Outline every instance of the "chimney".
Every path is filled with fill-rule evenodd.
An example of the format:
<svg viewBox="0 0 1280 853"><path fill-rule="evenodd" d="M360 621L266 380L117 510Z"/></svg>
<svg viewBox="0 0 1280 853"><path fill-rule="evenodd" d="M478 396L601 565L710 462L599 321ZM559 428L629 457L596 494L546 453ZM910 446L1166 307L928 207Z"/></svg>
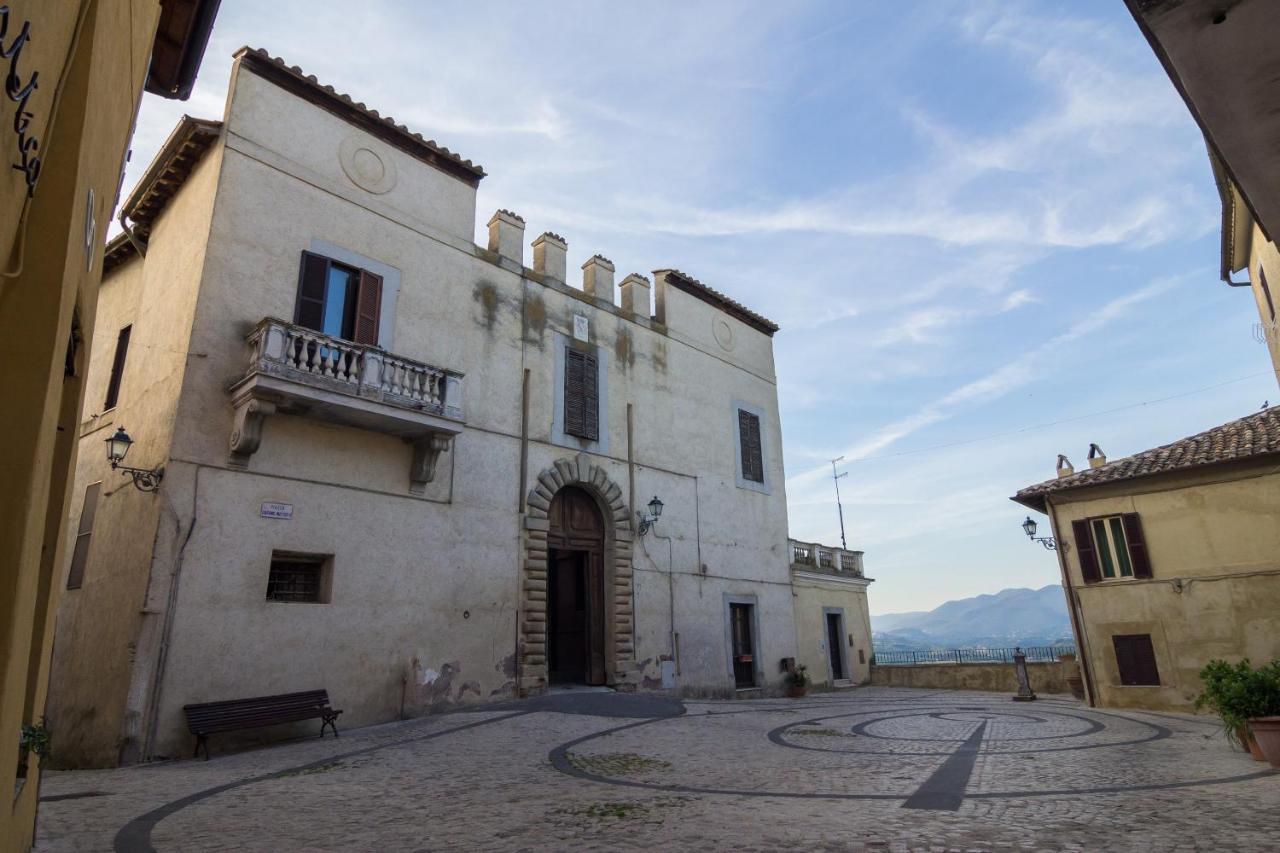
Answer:
<svg viewBox="0 0 1280 853"><path fill-rule="evenodd" d="M533 254L534 270L548 278L564 283L566 279L566 266L567 244L563 238L551 232L545 232L533 241Z"/></svg>
<svg viewBox="0 0 1280 853"><path fill-rule="evenodd" d="M1070 476L1074 473L1074 468L1071 463L1065 455L1059 454L1057 461L1057 474L1058 478L1062 478Z"/></svg>
<svg viewBox="0 0 1280 853"><path fill-rule="evenodd" d="M633 273L625 277L620 285L621 291L622 309L624 313L629 313L646 320L650 318L650 280L642 275Z"/></svg>
<svg viewBox="0 0 1280 853"><path fill-rule="evenodd" d="M499 209L488 223L489 232L488 249L523 266L523 236L525 223L523 219L511 211Z"/></svg>
<svg viewBox="0 0 1280 853"><path fill-rule="evenodd" d="M597 254L583 264L583 289L587 294L612 304L614 303L614 280L615 266L611 261Z"/></svg>
<svg viewBox="0 0 1280 853"><path fill-rule="evenodd" d="M1091 468L1097 468L1101 467L1107 463L1106 455L1096 443L1091 443L1089 448L1088 459Z"/></svg>

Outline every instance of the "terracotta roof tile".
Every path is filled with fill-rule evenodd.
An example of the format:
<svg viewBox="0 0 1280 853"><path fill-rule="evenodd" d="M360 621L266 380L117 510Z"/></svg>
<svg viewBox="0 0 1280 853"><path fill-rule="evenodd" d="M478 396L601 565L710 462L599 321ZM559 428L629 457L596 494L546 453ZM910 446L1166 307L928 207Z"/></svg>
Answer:
<svg viewBox="0 0 1280 853"><path fill-rule="evenodd" d="M748 325L770 336L779 330L779 326L770 320L689 275L674 269L662 269L654 271L655 280L664 280L681 290L723 310Z"/></svg>
<svg viewBox="0 0 1280 853"><path fill-rule="evenodd" d="M244 46L234 56L285 87L319 102L323 101L333 112L346 113L347 117L363 119L361 124L388 142L434 166L474 185L486 174L482 167L414 131L345 94L337 91L330 85L320 84L314 75L307 75L299 67L287 65L283 59L273 56L263 49Z"/></svg>
<svg viewBox="0 0 1280 853"><path fill-rule="evenodd" d="M1090 486L1134 479L1280 453L1280 408L1264 410L1169 444L1109 462L1097 468L1089 468L1066 477L1049 480L1020 490L1012 499L1027 506L1042 510L1045 495Z"/></svg>

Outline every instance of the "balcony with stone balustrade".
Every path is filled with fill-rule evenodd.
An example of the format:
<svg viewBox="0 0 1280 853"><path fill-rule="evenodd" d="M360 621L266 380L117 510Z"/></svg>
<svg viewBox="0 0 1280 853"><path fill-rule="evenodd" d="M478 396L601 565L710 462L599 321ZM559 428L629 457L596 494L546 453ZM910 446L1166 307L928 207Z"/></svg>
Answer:
<svg viewBox="0 0 1280 853"><path fill-rule="evenodd" d="M832 547L790 539L790 562L793 570L810 571L850 578L864 578L863 552Z"/></svg>
<svg viewBox="0 0 1280 853"><path fill-rule="evenodd" d="M463 409L463 373L392 354L376 346L357 344L274 318L264 318L247 337L248 361L246 373L228 388L236 414L230 445L231 464L247 468L251 456L259 448L265 417L274 414L296 415L399 437L413 446L409 492L419 495L434 478L436 461L466 425Z"/></svg>

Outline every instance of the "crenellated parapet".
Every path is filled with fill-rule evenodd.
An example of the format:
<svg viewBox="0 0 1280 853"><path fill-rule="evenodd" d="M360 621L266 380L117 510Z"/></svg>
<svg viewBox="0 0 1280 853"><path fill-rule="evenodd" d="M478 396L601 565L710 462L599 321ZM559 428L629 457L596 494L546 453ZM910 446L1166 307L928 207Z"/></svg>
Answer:
<svg viewBox="0 0 1280 853"><path fill-rule="evenodd" d="M674 292L688 297L770 338L780 329L777 324L690 275L675 269L654 270L652 281L640 273L630 273L615 287L616 267L611 260L597 252L582 264L581 292L625 318L671 327L680 325ZM523 242L526 220L510 210L498 209L489 220L488 251L507 261L513 261L523 267ZM560 235L547 230L532 241L533 254L531 271L540 280L573 287L567 280L567 241ZM718 326L726 324L721 320L713 335L723 348L731 349L732 330L722 331Z"/></svg>

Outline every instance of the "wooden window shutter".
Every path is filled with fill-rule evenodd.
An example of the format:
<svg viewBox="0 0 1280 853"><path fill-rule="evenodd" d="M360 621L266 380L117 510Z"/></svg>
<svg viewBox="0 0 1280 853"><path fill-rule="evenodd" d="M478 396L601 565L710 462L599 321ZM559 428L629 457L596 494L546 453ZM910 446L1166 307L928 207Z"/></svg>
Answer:
<svg viewBox="0 0 1280 853"><path fill-rule="evenodd" d="M764 479L763 470L762 448L759 417L745 410L738 409L741 464L743 480L762 483Z"/></svg>
<svg viewBox="0 0 1280 853"><path fill-rule="evenodd" d="M323 329L326 290L330 263L329 259L304 250L302 254L294 320L296 324L318 331Z"/></svg>
<svg viewBox="0 0 1280 853"><path fill-rule="evenodd" d="M564 386L564 430L567 435L584 436L584 409L583 402L584 392L585 354L573 348L566 348L565 353Z"/></svg>
<svg viewBox="0 0 1280 853"><path fill-rule="evenodd" d="M1125 686L1158 686L1160 682L1154 651L1150 635L1113 635L1113 643L1121 684Z"/></svg>
<svg viewBox="0 0 1280 853"><path fill-rule="evenodd" d="M77 589L82 586L96 514L101 483L92 483L86 487L79 524L67 581L67 589Z"/></svg>
<svg viewBox="0 0 1280 853"><path fill-rule="evenodd" d="M1121 516L1128 547L1129 558L1135 578L1152 578L1152 570L1140 520L1137 513L1126 513Z"/></svg>
<svg viewBox="0 0 1280 853"><path fill-rule="evenodd" d="M1097 557L1096 548L1088 522L1083 520L1077 520L1072 522L1073 537L1079 561L1083 579L1086 584L1099 582L1101 578Z"/></svg>
<svg viewBox="0 0 1280 853"><path fill-rule="evenodd" d="M356 344L378 345L381 307L382 276L360 269L357 296L353 339Z"/></svg>
<svg viewBox="0 0 1280 853"><path fill-rule="evenodd" d="M131 336L131 325L125 327L119 332L107 391L104 403L104 411L114 408L117 404Z"/></svg>
<svg viewBox="0 0 1280 853"><path fill-rule="evenodd" d="M593 354L583 354L583 392L582 397L583 419L583 437L593 440L599 440L598 362L597 357Z"/></svg>

